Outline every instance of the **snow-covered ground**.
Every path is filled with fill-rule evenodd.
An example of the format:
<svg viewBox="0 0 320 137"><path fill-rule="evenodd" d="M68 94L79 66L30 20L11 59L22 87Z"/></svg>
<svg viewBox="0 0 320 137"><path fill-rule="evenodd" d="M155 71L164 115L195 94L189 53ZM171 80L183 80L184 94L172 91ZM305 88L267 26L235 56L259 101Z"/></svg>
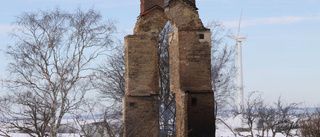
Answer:
<svg viewBox="0 0 320 137"><path fill-rule="evenodd" d="M231 116L227 116L221 117L217 117L223 121L223 122L222 122L219 120L217 120L217 124L216 137L235 137L235 136L231 130L229 129L230 128L233 130L236 128L239 128L239 118ZM80 133L61 133L57 136L60 137L80 137ZM10 133L9 135L13 137L28 137L30 136L24 133ZM75 125L76 126L73 119L63 119L62 123L65 124ZM243 136L249 136L250 134L250 132L241 132L239 133ZM87 123L86 124L96 122L98 121L93 120L89 120L85 122ZM277 133L276 137L284 137L286 136L280 133ZM254 131L255 136L260 132L254 127L255 130ZM273 136L272 135L271 131L270 133L269 131L269 137ZM293 130L293 132L296 132L296 130ZM239 137L239 134L237 134L237 137ZM266 133L265 132L265 137L266 137ZM225 125L226 124L229 125L227 126ZM245 124L244 127L246 127ZM225 122L225 124L224 123L222 123ZM82 123L84 124L86 123Z"/></svg>
<svg viewBox="0 0 320 137"><path fill-rule="evenodd" d="M216 123L217 128L216 133L216 137L239 137L240 135L238 134L236 135L231 131L237 128L239 128L240 123L239 125L240 119L237 117L230 116L226 116L224 117L220 117L218 118L222 120L226 123L224 124L224 123L218 120L217 121L217 125ZM256 127L256 124L254 124L254 136L256 137L259 132ZM242 136L250 136L250 132L240 132L241 135ZM278 133L277 132L276 137L284 137L286 136L280 133ZM270 131L269 130L268 137L272 137L272 132ZM296 130L292 130L293 133L298 131ZM248 126L244 125L242 126L245 128ZM266 133L265 132L264 136L267 137ZM230 127L229 128L226 126L225 124L226 124ZM230 128L232 130L229 129ZM261 133L260 134L261 136Z"/></svg>
<svg viewBox="0 0 320 137"><path fill-rule="evenodd" d="M63 119L61 122L61 127L58 129L64 130L64 133L58 133L57 137L82 137L80 136L84 133L79 132L82 131L79 129L81 129L79 125L88 125L94 123L98 123L103 121L103 119L92 119L80 120L76 121L73 119ZM11 131L11 133L8 133L9 136L14 137L29 137L31 136L26 133L21 133L17 131L18 132ZM108 122L111 123L119 122L119 119L109 119ZM98 130L93 127L92 127L88 130L93 130L91 131L86 131L88 132L92 132L92 133L96 130ZM1 129L2 131L6 131L6 129ZM0 126L3 128L5 128L5 126ZM72 132L67 132L69 131L74 131ZM71 130L74 129L76 130Z"/></svg>

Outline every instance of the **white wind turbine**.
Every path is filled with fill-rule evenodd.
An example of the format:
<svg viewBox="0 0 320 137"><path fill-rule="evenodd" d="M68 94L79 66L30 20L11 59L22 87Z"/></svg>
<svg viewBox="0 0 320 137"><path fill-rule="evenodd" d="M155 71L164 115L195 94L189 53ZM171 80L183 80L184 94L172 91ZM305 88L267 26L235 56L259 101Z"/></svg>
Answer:
<svg viewBox="0 0 320 137"><path fill-rule="evenodd" d="M230 38L236 40L237 51L238 69L238 111L240 114L240 119L244 118L243 117L244 100L243 83L243 79L242 62L242 41L246 41L247 40L247 36L239 36L241 22L242 14L242 10L241 12L240 20L239 22L237 34L236 36L230 35L227 36ZM238 125L242 127L242 122Z"/></svg>

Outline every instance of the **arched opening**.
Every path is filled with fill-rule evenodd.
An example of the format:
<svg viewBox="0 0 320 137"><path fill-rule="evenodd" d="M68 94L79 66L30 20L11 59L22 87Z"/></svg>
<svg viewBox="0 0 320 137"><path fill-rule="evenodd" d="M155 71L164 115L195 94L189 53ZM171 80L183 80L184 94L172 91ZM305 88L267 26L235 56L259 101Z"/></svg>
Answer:
<svg viewBox="0 0 320 137"><path fill-rule="evenodd" d="M173 30L169 21L168 21L162 30L159 34L159 48L158 52L159 56L159 117L160 133L159 137L164 137L168 136L175 135L176 129L175 103L174 95L170 90L170 83L169 62L169 33L173 33Z"/></svg>

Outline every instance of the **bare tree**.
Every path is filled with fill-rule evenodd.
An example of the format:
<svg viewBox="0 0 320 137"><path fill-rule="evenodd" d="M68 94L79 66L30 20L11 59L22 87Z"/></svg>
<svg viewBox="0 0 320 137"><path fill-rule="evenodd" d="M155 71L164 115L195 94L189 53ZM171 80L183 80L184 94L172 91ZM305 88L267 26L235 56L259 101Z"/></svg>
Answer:
<svg viewBox="0 0 320 137"><path fill-rule="evenodd" d="M299 122L299 130L301 134L301 136L308 137L315 137L320 135L320 108L316 108L314 112L308 113L307 112L306 118L305 118Z"/></svg>
<svg viewBox="0 0 320 137"><path fill-rule="evenodd" d="M116 45L111 51L112 53L106 55L106 60L101 64L98 67L94 73L91 78L91 85L99 91L99 95L101 102L105 102L103 110L95 111L100 112L105 116L103 118L99 118L96 122L102 122L109 125L112 130L114 134L121 135L122 133L122 120L121 122L122 114L122 98L125 93L125 75L124 44L119 41ZM113 120L112 124L108 122L109 120ZM108 116L112 115L112 117Z"/></svg>
<svg viewBox="0 0 320 137"><path fill-rule="evenodd" d="M215 110L214 118L216 122L218 111L227 108L228 106L232 106L233 99L233 95L236 88L234 83L236 71L235 60L235 46L229 47L226 41L226 36L230 34L230 30L226 30L222 22L216 21L212 21L207 24L207 29L208 27L211 31L211 67L212 89L214 92ZM226 123L223 120L218 118L222 123Z"/></svg>
<svg viewBox="0 0 320 137"><path fill-rule="evenodd" d="M99 65L99 66L96 70L92 78L96 80L92 81L92 85L99 91L102 98L112 99L117 103L121 103L122 101L122 97L124 96L125 92L125 72L124 51L124 45L120 42L118 42L116 47L112 50L112 53L109 57L107 54L107 59L105 60L103 64Z"/></svg>
<svg viewBox="0 0 320 137"><path fill-rule="evenodd" d="M114 113L119 111L117 111L113 110L119 108L112 106L106 107L106 105L102 103L103 101L99 99L95 98L95 99L86 100L81 107L81 109L78 109L76 113L72 114L74 115L74 122L80 130L80 135L91 137L92 136L99 137L103 137L107 136L111 137L118 136L122 136L122 127L121 114L116 113Z"/></svg>
<svg viewBox="0 0 320 137"><path fill-rule="evenodd" d="M267 105L267 103L263 102L261 106L259 107L257 111L258 111L259 120L258 121L257 125L258 131L260 128L261 132L261 137L264 137L266 131L267 134L265 135L269 136L270 126L274 122L271 122L275 120L276 108L271 107L273 106Z"/></svg>
<svg viewBox="0 0 320 137"><path fill-rule="evenodd" d="M89 82L93 64L89 64L100 56L112 43L112 35L115 31L114 21L102 22L101 14L92 9L84 12L77 8L74 13L70 13L57 9L50 11L40 11L33 13L24 13L17 18L15 24L19 26L12 34L16 41L15 45L8 47L6 54L14 60L8 65L9 78L5 79L4 81L8 90L8 95L2 97L0 100L2 106L1 111L1 116L7 120L1 121L13 130L23 131L27 133L31 136L45 136L47 128L50 132L50 136L55 137L61 124L61 121L64 115L78 109L85 97L86 92L92 90Z"/></svg>
<svg viewBox="0 0 320 137"><path fill-rule="evenodd" d="M173 135L175 132L175 122L176 118L175 113L175 103L174 96L171 92L170 89L170 85L169 64L169 36L168 34L173 31L173 30L169 21L160 33L159 36L159 48L158 52L159 60L159 85L160 89L159 94L159 110L160 119L159 119L161 134L164 136Z"/></svg>
<svg viewBox="0 0 320 137"><path fill-rule="evenodd" d="M256 128L261 129L261 133L255 134L258 136L264 137L266 131L268 137L268 132L271 131L273 137L275 137L277 133L281 133L286 136L293 136L297 134L293 133L292 134L292 130L298 128L298 124L302 117L304 111L298 110L300 103L291 103L285 104L279 96L279 100L272 105L265 105L267 104L262 97L260 92L256 97L255 94L259 92L251 92L248 96L248 98L244 107L243 118L243 122L248 126L248 130L251 134L251 137L255 135L253 131L254 124L258 123ZM240 113L236 113L237 116Z"/></svg>
<svg viewBox="0 0 320 137"><path fill-rule="evenodd" d="M269 135L269 131L271 131L273 137L276 136L277 133L281 133L285 135L286 136L292 136L296 134L291 131L298 128L298 124L304 114L302 110L298 108L300 104L301 103L293 103L285 104L281 98L279 97L278 101L273 104L275 105L265 105L268 103L263 102L257 109L258 113L257 118L259 119L257 127L262 130L261 131L261 136L263 137L265 132L267 133L266 137L267 136Z"/></svg>
<svg viewBox="0 0 320 137"><path fill-rule="evenodd" d="M281 97L280 96L278 100L275 104L276 111L274 114L273 119L274 120L269 122L269 126L271 130L273 135L271 136L275 137L277 133L281 133L287 136L293 136L291 132L293 128L294 129L297 128L301 117L299 117L297 112L298 110L298 108L301 103L294 103L284 104L284 103L281 99Z"/></svg>
<svg viewBox="0 0 320 137"><path fill-rule="evenodd" d="M256 121L259 117L259 112L258 114L259 107L260 109L263 104L263 101L261 97L261 93L257 92L250 92L246 100L246 102L244 106L244 112L242 113L243 117L242 122L246 124L249 128L250 133L252 137L254 136L253 129L253 127ZM240 112L236 111L235 115L237 115L241 114ZM236 108L235 110L237 110Z"/></svg>
<svg viewBox="0 0 320 137"><path fill-rule="evenodd" d="M263 103L261 98L261 94L258 95L258 96L251 100L251 98L255 92L251 92L249 95L245 108L245 111L243 113L245 121L248 126L251 133L251 136L254 136L253 131L253 125L255 121L258 117L259 112L258 114L257 110L262 106Z"/></svg>
<svg viewBox="0 0 320 137"><path fill-rule="evenodd" d="M212 72L212 88L214 92L215 96L215 100L218 109L223 109L231 105L234 99L233 99L236 87L235 85L236 71L237 69L235 65L235 46L231 46L227 44L226 39L226 35L230 35L230 31L226 29L222 23L218 21L212 21L208 23L207 28L211 29L211 46L212 44L211 52L211 56L212 62L211 60L212 68L211 66Z"/></svg>

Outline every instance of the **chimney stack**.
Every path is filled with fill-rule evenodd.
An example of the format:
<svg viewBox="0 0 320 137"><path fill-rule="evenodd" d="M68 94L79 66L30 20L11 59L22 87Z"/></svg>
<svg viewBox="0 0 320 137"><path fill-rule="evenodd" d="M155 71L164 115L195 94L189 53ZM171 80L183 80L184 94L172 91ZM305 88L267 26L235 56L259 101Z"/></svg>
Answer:
<svg viewBox="0 0 320 137"><path fill-rule="evenodd" d="M140 6L140 10L141 14L145 13L147 11L152 8L156 6L158 6L162 8L163 8L164 4L164 0L140 0L141 4Z"/></svg>

